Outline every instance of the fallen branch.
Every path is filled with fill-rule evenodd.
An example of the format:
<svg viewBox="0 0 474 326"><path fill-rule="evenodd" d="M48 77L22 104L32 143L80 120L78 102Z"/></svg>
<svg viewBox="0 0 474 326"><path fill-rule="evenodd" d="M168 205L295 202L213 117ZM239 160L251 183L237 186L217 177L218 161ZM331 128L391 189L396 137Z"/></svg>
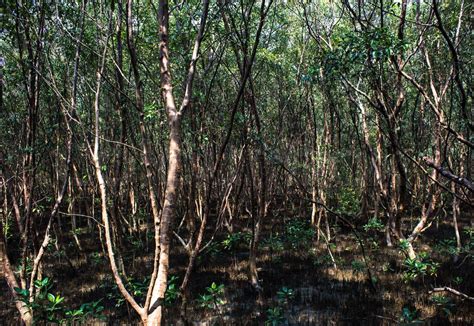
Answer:
<svg viewBox="0 0 474 326"><path fill-rule="evenodd" d="M471 301L474 301L474 297L471 297L467 295L449 287L443 287L439 288L434 288L433 290L429 291L429 294L436 292L449 292L455 295Z"/></svg>

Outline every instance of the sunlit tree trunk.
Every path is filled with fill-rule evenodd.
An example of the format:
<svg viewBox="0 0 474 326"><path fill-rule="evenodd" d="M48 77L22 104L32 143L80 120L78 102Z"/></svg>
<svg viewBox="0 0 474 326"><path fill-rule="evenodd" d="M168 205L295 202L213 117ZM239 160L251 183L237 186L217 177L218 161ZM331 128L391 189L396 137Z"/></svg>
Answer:
<svg viewBox="0 0 474 326"><path fill-rule="evenodd" d="M160 0L158 17L160 32L160 60L161 92L168 118L169 132L170 140L168 150L168 166L166 184L163 207L159 229L159 247L160 251L158 267L156 279L152 287L151 297L148 320L148 325L161 325L163 312L163 302L167 286L169 266L170 240L170 230L176 213L177 197L177 192L179 184L179 180L181 147L181 117L191 104L193 82L196 68L196 64L201 43L203 38L209 7L209 0L203 0L200 24L194 45L191 61L188 70L185 91L179 111L176 106L173 91L170 67L169 46L169 14L168 1Z"/></svg>

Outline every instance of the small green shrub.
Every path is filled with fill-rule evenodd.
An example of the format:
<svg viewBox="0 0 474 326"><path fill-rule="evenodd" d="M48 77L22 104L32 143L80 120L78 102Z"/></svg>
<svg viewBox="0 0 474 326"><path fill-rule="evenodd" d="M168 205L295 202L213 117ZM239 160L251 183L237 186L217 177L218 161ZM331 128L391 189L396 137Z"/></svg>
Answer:
<svg viewBox="0 0 474 326"><path fill-rule="evenodd" d="M267 318L265 322L265 325L270 326L275 326L283 324L285 321L282 308L278 307L275 307L267 309Z"/></svg>
<svg viewBox="0 0 474 326"><path fill-rule="evenodd" d="M399 243L399 247L400 251L404 252L405 254L409 248L409 244L408 240L404 239L401 239Z"/></svg>
<svg viewBox="0 0 474 326"><path fill-rule="evenodd" d="M44 323L67 324L78 322L84 322L91 318L104 320L106 319L103 313L104 308L101 303L102 299L88 303L84 303L77 309L66 309L63 305L64 297L51 293L52 284L49 278L45 277L44 279L35 281L34 285L37 295L33 297L33 301L29 302L29 291L25 289L15 288L14 290L18 293L20 300L26 304L33 312L33 322L42 324Z"/></svg>
<svg viewBox="0 0 474 326"><path fill-rule="evenodd" d="M433 262L426 253L421 253L414 259L406 258L403 264L405 270L403 274L403 279L406 281L411 281L415 280L420 277L424 277L428 275L431 276L436 276L439 267L439 263Z"/></svg>
<svg viewBox="0 0 474 326"><path fill-rule="evenodd" d="M89 257L93 265L99 265L101 263L102 259L102 255L98 252L94 252L90 254L89 253Z"/></svg>
<svg viewBox="0 0 474 326"><path fill-rule="evenodd" d="M87 303L82 304L78 309L72 310L68 310L65 312L66 320L69 322L76 322L83 323L87 321L88 319L92 318L102 320L107 320L103 314L104 307L102 304L102 299L98 300Z"/></svg>
<svg viewBox="0 0 474 326"><path fill-rule="evenodd" d="M406 306L404 307L403 307L401 315L399 319L402 325L410 325L423 324L423 322L419 319L420 317L420 311L415 308L407 306Z"/></svg>
<svg viewBox="0 0 474 326"><path fill-rule="evenodd" d="M226 238L221 242L221 245L224 250L231 251L235 250L240 244L246 244L248 245L251 239L251 234L248 232L235 232L237 233L228 234Z"/></svg>
<svg viewBox="0 0 474 326"><path fill-rule="evenodd" d="M295 295L294 290L290 288L286 287L282 287L277 293L278 300L280 304L287 304L292 300L294 299Z"/></svg>
<svg viewBox="0 0 474 326"><path fill-rule="evenodd" d="M204 250L204 254L207 255L208 255L212 258L214 258L219 255L222 251L222 249L220 243L214 242L213 242Z"/></svg>
<svg viewBox="0 0 474 326"><path fill-rule="evenodd" d="M223 296L224 292L224 284L217 285L214 281L210 286L206 288L206 293L199 296L197 300L198 305L202 308L217 310L220 306L224 304Z"/></svg>
<svg viewBox="0 0 474 326"><path fill-rule="evenodd" d="M363 227L364 231L366 232L373 231L379 231L377 232L383 231L385 226L384 225L382 222L382 221L375 217L374 217L370 219L369 220Z"/></svg>
<svg viewBox="0 0 474 326"><path fill-rule="evenodd" d="M128 277L125 286L128 291L135 297L139 299L144 298L147 292L150 279L148 276L141 281ZM107 279L109 280L100 285L100 288L104 289L107 299L115 302L115 307L121 307L125 303L125 299L121 294L116 284L113 280Z"/></svg>
<svg viewBox="0 0 474 326"><path fill-rule="evenodd" d="M331 266L334 264L331 255L327 254L319 256L314 256L312 260L313 265L316 267L326 267ZM335 262L338 263L338 258L336 257L333 258L337 261Z"/></svg>
<svg viewBox="0 0 474 326"><path fill-rule="evenodd" d="M33 297L33 301L31 303L29 299L30 294L27 289L13 288L19 296L21 301L33 311L33 322L50 322L57 323L61 321L60 313L62 309L62 303L64 298L59 295L55 295L50 292L52 285L50 278L46 277L42 279L34 281L34 285L37 295Z"/></svg>
<svg viewBox="0 0 474 326"><path fill-rule="evenodd" d="M175 303L179 295L179 288L177 284L178 278L177 276L171 275L168 281L167 289L165 293L165 299L164 297L165 304L166 306L170 306Z"/></svg>
<svg viewBox="0 0 474 326"><path fill-rule="evenodd" d="M431 298L431 302L437 306L438 310L439 310L447 317L451 316L453 313L456 307L455 303L453 303L451 299L448 297L441 295L433 295Z"/></svg>
<svg viewBox="0 0 474 326"><path fill-rule="evenodd" d="M282 239L278 234L274 235L273 234L268 238L263 240L260 245L261 248L267 248L272 251L274 252L278 252L283 250L284 248L284 243Z"/></svg>
<svg viewBox="0 0 474 326"><path fill-rule="evenodd" d="M456 240L454 238L448 239L447 239L439 241L435 246L434 249L440 253L441 254L451 255L453 256L457 255L461 252L460 251L457 247Z"/></svg>
<svg viewBox="0 0 474 326"><path fill-rule="evenodd" d="M454 277L452 281L453 281L454 284L458 286L462 284L463 282L463 278L459 276L455 276L457 277Z"/></svg>
<svg viewBox="0 0 474 326"><path fill-rule="evenodd" d="M293 249L301 249L308 248L311 244L313 238L315 234L315 230L309 224L304 221L294 219L289 222L286 226L285 231L285 239L288 245Z"/></svg>
<svg viewBox="0 0 474 326"><path fill-rule="evenodd" d="M359 196L353 188L348 187L344 187L338 195L339 200L339 204L337 210L339 213L344 214L353 215L357 213L360 209L361 204Z"/></svg>
<svg viewBox="0 0 474 326"><path fill-rule="evenodd" d="M382 271L388 273L393 273L395 271L391 264L388 262L387 262L382 265Z"/></svg>
<svg viewBox="0 0 474 326"><path fill-rule="evenodd" d="M376 238L372 237L368 236L370 237L367 237L367 242L369 246L372 250L376 250L380 249L380 244L378 240Z"/></svg>
<svg viewBox="0 0 474 326"><path fill-rule="evenodd" d="M359 273L363 272L364 268L365 268L365 264L361 261L357 260L353 260L351 263L351 266L354 273Z"/></svg>

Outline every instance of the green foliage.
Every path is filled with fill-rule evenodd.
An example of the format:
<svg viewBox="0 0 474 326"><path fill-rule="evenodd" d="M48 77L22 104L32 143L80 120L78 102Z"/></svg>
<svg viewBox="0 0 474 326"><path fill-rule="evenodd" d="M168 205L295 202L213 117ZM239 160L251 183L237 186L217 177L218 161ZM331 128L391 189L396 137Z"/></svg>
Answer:
<svg viewBox="0 0 474 326"><path fill-rule="evenodd" d="M106 320L106 318L103 314L104 307L102 304L102 299L101 299L87 303L82 304L78 309L66 310L65 314L67 322L80 323L84 323L90 319L90 318L102 320Z"/></svg>
<svg viewBox="0 0 474 326"><path fill-rule="evenodd" d="M448 239L442 240L437 243L434 248L436 250L440 253L443 254L453 255L457 255L461 252L460 251L457 247L456 243L456 239L452 238L453 239Z"/></svg>
<svg viewBox="0 0 474 326"><path fill-rule="evenodd" d="M217 310L220 306L224 304L223 296L224 292L224 284L217 285L214 281L209 287L206 287L206 293L199 296L197 300L198 305L203 308Z"/></svg>
<svg viewBox="0 0 474 326"><path fill-rule="evenodd" d="M150 280L150 278L146 277L141 281L129 277L127 280L127 288L131 293L134 297L142 298L146 295L148 288Z"/></svg>
<svg viewBox="0 0 474 326"><path fill-rule="evenodd" d="M179 288L177 284L178 278L177 276L173 275L171 275L168 281L167 289L165 293L165 299L164 297L165 305L167 306L171 306L176 302L179 295Z"/></svg>
<svg viewBox="0 0 474 326"><path fill-rule="evenodd" d="M352 30L345 30L335 34L334 40L335 44L331 50L326 52L323 58L323 65L328 75L343 74L350 72L354 74L362 72L367 62L376 63L382 63L387 62L390 56L402 53L406 50L408 45L404 42L400 42L392 30L388 28L373 27L372 29L357 33Z"/></svg>
<svg viewBox="0 0 474 326"><path fill-rule="evenodd" d="M455 256L464 255L466 260L474 258L474 233L472 229L468 228L463 231L467 238L464 242L464 245L458 248L457 243L455 238L441 240L435 245L434 249L443 255L448 255Z"/></svg>
<svg viewBox="0 0 474 326"><path fill-rule="evenodd" d="M360 273L363 272L364 268L365 268L365 264L361 261L357 260L353 260L351 263L352 270L356 273Z"/></svg>
<svg viewBox="0 0 474 326"><path fill-rule="evenodd" d="M5 238L7 241L12 235L12 233L10 231L11 227L10 220L7 215L7 217L3 223L2 224L2 231Z"/></svg>
<svg viewBox="0 0 474 326"><path fill-rule="evenodd" d="M279 307L275 307L267 309L267 318L265 322L265 326L277 326L283 324L286 320L283 313L283 309Z"/></svg>
<svg viewBox="0 0 474 326"><path fill-rule="evenodd" d="M292 300L294 299L295 295L294 290L290 288L286 287L282 287L277 293L277 297L280 304L287 304Z"/></svg>
<svg viewBox="0 0 474 326"><path fill-rule="evenodd" d="M336 262L336 264L342 263L343 262L342 258L337 257L339 256L332 257L329 253L322 255L317 255L313 253L312 254L312 262L315 267L326 267L333 266L334 262L333 261L333 257ZM331 250L334 250L334 244L330 242L330 246Z"/></svg>
<svg viewBox="0 0 474 326"><path fill-rule="evenodd" d="M102 261L102 257L101 253L97 252L91 252L93 253L89 254L89 257L93 265L99 265Z"/></svg>
<svg viewBox="0 0 474 326"><path fill-rule="evenodd" d="M142 281L137 280L131 277L128 277L125 286L128 291L137 299L143 299L147 292L150 279L149 277L145 277ZM115 303L115 307L121 307L125 303L125 299L121 294L115 282L109 279L109 280L100 285L100 288L104 289L107 299L112 301Z"/></svg>
<svg viewBox="0 0 474 326"><path fill-rule="evenodd" d="M144 107L144 117L145 121L150 122L152 122L156 120L158 115L158 110L157 112L158 107L156 103L152 103L150 104L145 104Z"/></svg>
<svg viewBox="0 0 474 326"><path fill-rule="evenodd" d="M15 288L16 293L19 295L20 301L24 302L33 312L33 319L34 323L47 323L68 324L76 322L84 322L90 318L105 320L105 317L102 313L104 309L100 299L89 303L84 303L77 309L67 309L62 305L65 298L60 296L59 294L55 295L50 292L52 284L48 277L34 282L34 286L36 291L36 295L32 297L31 302L29 291L26 289Z"/></svg>
<svg viewBox="0 0 474 326"><path fill-rule="evenodd" d="M469 227L465 229L463 230L465 231L463 231L468 238L472 241L473 238L474 240L474 227Z"/></svg>
<svg viewBox="0 0 474 326"><path fill-rule="evenodd" d="M415 308L409 307L410 306L407 306L403 307L401 315L399 319L402 325L412 325L423 324L423 322L419 319L420 315L420 311Z"/></svg>
<svg viewBox="0 0 474 326"><path fill-rule="evenodd" d="M452 279L454 280L452 280L455 285L461 285L463 282L463 278L459 276L457 276Z"/></svg>
<svg viewBox="0 0 474 326"><path fill-rule="evenodd" d="M293 249L301 249L308 248L311 244L313 238L315 234L315 231L313 227L304 221L296 219L292 219L286 226L285 229L285 239L288 245Z"/></svg>
<svg viewBox="0 0 474 326"><path fill-rule="evenodd" d="M384 225L381 220L375 217L372 217L363 227L364 231L367 232L372 231L370 230L377 231L383 231L385 226Z"/></svg>
<svg viewBox="0 0 474 326"><path fill-rule="evenodd" d="M467 257L464 259L468 259L472 260L474 257L474 228L465 228L464 233L467 237L463 246L460 253L465 255Z"/></svg>
<svg viewBox="0 0 474 326"><path fill-rule="evenodd" d="M32 262L31 258L27 257L26 260L25 269L26 275L27 275L31 274L33 266L33 262ZM21 273L23 268L23 264L19 264L17 268L17 272L20 273Z"/></svg>
<svg viewBox="0 0 474 326"><path fill-rule="evenodd" d="M141 238L135 235L128 235L127 238L128 242L132 245L134 251L139 251L144 249L144 244Z"/></svg>
<svg viewBox="0 0 474 326"><path fill-rule="evenodd" d="M391 273L395 271L394 269L389 262L387 262L382 265L382 271L387 273Z"/></svg>
<svg viewBox="0 0 474 326"><path fill-rule="evenodd" d="M338 204L337 211L342 214L355 215L360 209L360 200L359 196L353 188L349 187L344 187L338 195Z"/></svg>
<svg viewBox="0 0 474 326"><path fill-rule="evenodd" d="M452 315L456 307L456 304L448 297L441 295L433 295L431 298L431 302L437 306L438 310L442 312L446 317L448 317Z"/></svg>
<svg viewBox="0 0 474 326"><path fill-rule="evenodd" d="M218 242L212 242L212 243L208 245L206 249L204 251L204 255L212 257L210 258L212 259L219 255L222 251L222 247L220 243ZM201 261L201 256L199 256L197 261Z"/></svg>
<svg viewBox="0 0 474 326"><path fill-rule="evenodd" d="M399 242L399 247L402 252L407 252L408 248L409 250L409 245L410 245L408 241L409 240L403 239L402 238Z"/></svg>
<svg viewBox="0 0 474 326"><path fill-rule="evenodd" d="M265 248L267 248L272 251L277 252L282 251L284 248L284 241L283 241L281 236L278 235L278 233L275 235L271 235L267 238L262 241L261 242L260 247Z"/></svg>
<svg viewBox="0 0 474 326"><path fill-rule="evenodd" d="M421 253L414 259L412 259L407 257L404 261L403 265L404 269L403 278L406 281L412 281L417 279L420 277L424 277L428 275L431 276L436 276L439 267L439 263L433 262L426 253Z"/></svg>
<svg viewBox="0 0 474 326"><path fill-rule="evenodd" d="M251 238L251 234L248 232L235 232L237 233L232 233L227 235L227 236L221 243L221 245L224 250L231 251L235 250L240 244L247 244L250 242Z"/></svg>

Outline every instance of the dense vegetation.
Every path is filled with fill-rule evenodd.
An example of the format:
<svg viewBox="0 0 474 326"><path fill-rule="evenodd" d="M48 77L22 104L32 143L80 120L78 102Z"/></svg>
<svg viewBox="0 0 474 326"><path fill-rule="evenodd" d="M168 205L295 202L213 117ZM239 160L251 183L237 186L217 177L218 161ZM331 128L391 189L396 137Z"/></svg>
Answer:
<svg viewBox="0 0 474 326"><path fill-rule="evenodd" d="M0 61L0 320L9 324L121 322L154 325L200 322L207 324L311 324L474 323L473 304L474 231L473 136L473 3L463 0L324 0L272 1L241 0L139 1L128 0L86 1L6 0L1 2Z"/></svg>

